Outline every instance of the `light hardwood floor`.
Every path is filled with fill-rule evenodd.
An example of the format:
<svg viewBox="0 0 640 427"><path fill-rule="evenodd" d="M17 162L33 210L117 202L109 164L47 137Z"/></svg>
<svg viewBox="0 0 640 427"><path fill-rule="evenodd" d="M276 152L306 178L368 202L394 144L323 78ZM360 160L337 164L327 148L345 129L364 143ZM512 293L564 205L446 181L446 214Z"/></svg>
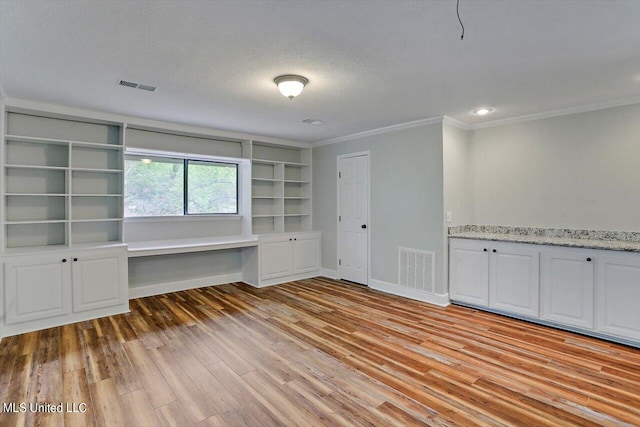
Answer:
<svg viewBox="0 0 640 427"><path fill-rule="evenodd" d="M86 413L0 413L0 426L154 426L369 425L511 425L534 426L592 425L640 425L640 350L457 306L443 308L388 295L343 282L320 278L260 289L237 283L132 300L130 313L2 339L0 346L0 402L87 403Z"/></svg>

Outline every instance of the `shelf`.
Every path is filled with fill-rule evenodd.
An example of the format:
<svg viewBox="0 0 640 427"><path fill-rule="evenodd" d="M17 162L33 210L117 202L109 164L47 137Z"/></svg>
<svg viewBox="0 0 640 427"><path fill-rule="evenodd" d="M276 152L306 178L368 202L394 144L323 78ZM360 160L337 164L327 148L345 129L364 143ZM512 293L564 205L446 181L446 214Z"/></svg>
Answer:
<svg viewBox="0 0 640 427"><path fill-rule="evenodd" d="M50 166L27 165L25 165L27 164L4 164L5 168L18 169L29 169L50 170L66 170L70 169L68 167Z"/></svg>
<svg viewBox="0 0 640 427"><path fill-rule="evenodd" d="M11 196L32 197L68 197L69 195L65 193L9 193L7 192L4 194L6 197Z"/></svg>
<svg viewBox="0 0 640 427"><path fill-rule="evenodd" d="M263 164L272 165L281 164L284 162L268 160L264 159L252 159L252 163L257 164Z"/></svg>
<svg viewBox="0 0 640 427"><path fill-rule="evenodd" d="M252 199L279 199L279 197L275 196L252 196Z"/></svg>
<svg viewBox="0 0 640 427"><path fill-rule="evenodd" d="M122 221L125 219L121 217L117 217L119 218L110 218L90 219L72 219L71 222L74 223L99 222L107 222L118 221Z"/></svg>
<svg viewBox="0 0 640 427"><path fill-rule="evenodd" d="M254 158L253 160L252 158L252 163L258 164L262 164L275 165L282 164L286 166L299 167L303 167L310 166L310 164L306 163L293 162L283 161L277 161L273 160L261 159Z"/></svg>
<svg viewBox="0 0 640 427"><path fill-rule="evenodd" d="M97 194L77 193L72 193L71 196L74 197L123 197L123 195L121 194Z"/></svg>
<svg viewBox="0 0 640 427"><path fill-rule="evenodd" d="M5 225L15 225L36 224L46 224L65 223L70 221L62 219L60 220L26 220L22 221L10 220L4 222Z"/></svg>
<svg viewBox="0 0 640 427"><path fill-rule="evenodd" d="M61 251L69 250L71 248L65 244L56 244L54 245L28 246L20 247L13 247L4 249L3 255L17 255L37 253L43 253Z"/></svg>
<svg viewBox="0 0 640 427"><path fill-rule="evenodd" d="M109 144L95 143L87 142L71 141L72 147L95 148L113 150L122 150L124 147L121 145Z"/></svg>
<svg viewBox="0 0 640 427"><path fill-rule="evenodd" d="M310 198L309 197L293 196L285 196L284 198L285 200L289 199L294 200L310 200Z"/></svg>
<svg viewBox="0 0 640 427"><path fill-rule="evenodd" d="M120 145L89 142L59 139L49 138L36 137L32 137L16 135L5 135L5 140L9 141L13 141L35 143L50 144L65 145L70 144L78 146L111 149L121 149L124 147Z"/></svg>
<svg viewBox="0 0 640 427"><path fill-rule="evenodd" d="M309 184L310 182L311 181L295 180L284 180L285 183L290 183L305 184Z"/></svg>
<svg viewBox="0 0 640 427"><path fill-rule="evenodd" d="M71 170L75 172L85 172L106 173L122 173L124 169L108 169L88 168L84 168L72 167Z"/></svg>
<svg viewBox="0 0 640 427"><path fill-rule="evenodd" d="M284 215L280 214L264 214L262 215L252 215L252 218L270 218L281 217Z"/></svg>
<svg viewBox="0 0 640 427"><path fill-rule="evenodd" d="M282 216L289 217L296 217L309 216L312 214L308 213L298 213L294 214L285 214Z"/></svg>
<svg viewBox="0 0 640 427"><path fill-rule="evenodd" d="M281 182L284 180L278 179L260 178L252 178L253 181L271 182Z"/></svg>

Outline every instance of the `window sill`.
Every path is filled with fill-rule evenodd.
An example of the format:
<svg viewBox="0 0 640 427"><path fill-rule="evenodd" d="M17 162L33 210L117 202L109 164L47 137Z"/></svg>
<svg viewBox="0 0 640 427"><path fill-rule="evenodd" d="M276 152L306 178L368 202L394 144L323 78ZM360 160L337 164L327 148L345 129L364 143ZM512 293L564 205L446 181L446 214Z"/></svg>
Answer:
<svg viewBox="0 0 640 427"><path fill-rule="evenodd" d="M213 214L211 215L187 215L165 216L132 217L128 217L124 219L124 223L133 223L156 222L177 222L200 221L232 220L240 220L244 215L236 214L219 214L217 215Z"/></svg>

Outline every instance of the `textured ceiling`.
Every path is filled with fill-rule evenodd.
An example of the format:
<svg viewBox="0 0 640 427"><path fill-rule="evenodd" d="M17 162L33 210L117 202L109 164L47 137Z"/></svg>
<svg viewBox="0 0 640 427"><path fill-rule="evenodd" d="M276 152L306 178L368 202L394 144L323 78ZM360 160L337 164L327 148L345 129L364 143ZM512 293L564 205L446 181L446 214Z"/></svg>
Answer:
<svg viewBox="0 0 640 427"><path fill-rule="evenodd" d="M466 30L463 42L455 12L455 0L429 1L322 0L196 1L46 1L0 0L0 81L7 97L25 99L311 142L320 141L423 118L446 115L469 124L589 104L625 99L640 96L640 0L579 0L461 0L460 11ZM302 95L290 102L278 93L272 79L287 72L304 75L311 81ZM120 78L160 87L155 94L117 86ZM496 109L488 118L473 117L471 111L482 104ZM324 120L326 125L314 126L300 122L307 118Z"/></svg>

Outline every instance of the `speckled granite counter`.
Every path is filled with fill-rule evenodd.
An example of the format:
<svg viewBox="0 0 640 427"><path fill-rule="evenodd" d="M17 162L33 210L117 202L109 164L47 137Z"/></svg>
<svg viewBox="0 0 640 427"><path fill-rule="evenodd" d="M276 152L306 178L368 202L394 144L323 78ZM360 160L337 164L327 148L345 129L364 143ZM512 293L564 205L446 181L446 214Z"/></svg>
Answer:
<svg viewBox="0 0 640 427"><path fill-rule="evenodd" d="M467 225L461 226L449 227L449 237L457 238L498 241L570 247L633 252L640 252L640 232L603 231L543 228L481 225Z"/></svg>

